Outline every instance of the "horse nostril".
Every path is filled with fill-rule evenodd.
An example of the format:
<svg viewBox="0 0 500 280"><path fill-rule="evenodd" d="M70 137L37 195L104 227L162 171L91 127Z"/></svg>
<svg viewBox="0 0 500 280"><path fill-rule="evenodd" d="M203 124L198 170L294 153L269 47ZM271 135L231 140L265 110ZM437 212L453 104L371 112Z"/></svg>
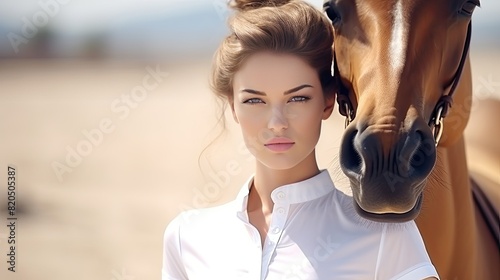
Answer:
<svg viewBox="0 0 500 280"><path fill-rule="evenodd" d="M416 130L415 133L419 140L417 148L410 159L410 166L417 176L427 176L430 172L434 166L436 159L436 151L434 139L431 133L427 133L422 130Z"/></svg>
<svg viewBox="0 0 500 280"><path fill-rule="evenodd" d="M357 151L354 146L354 141L358 131L358 130L354 128L350 130L347 130L342 141L339 157L340 157L341 168L343 169L346 174L352 174L353 172L356 174L360 174L361 170L362 160L361 155Z"/></svg>
<svg viewBox="0 0 500 280"><path fill-rule="evenodd" d="M423 152L422 145L423 134L419 131L418 130L415 134L416 136L417 144L416 148L414 152L409 159L409 162L410 166L414 168L420 166L425 160L425 153Z"/></svg>

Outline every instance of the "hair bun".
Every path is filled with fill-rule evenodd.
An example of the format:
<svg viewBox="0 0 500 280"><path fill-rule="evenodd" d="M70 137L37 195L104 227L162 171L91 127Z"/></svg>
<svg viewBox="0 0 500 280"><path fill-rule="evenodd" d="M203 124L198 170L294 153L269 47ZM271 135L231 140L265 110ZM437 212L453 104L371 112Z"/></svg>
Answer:
<svg viewBox="0 0 500 280"><path fill-rule="evenodd" d="M229 2L229 6L234 9L240 11L245 11L259 8L264 7L275 7L283 5L288 3L292 1L293 0L232 0L230 1Z"/></svg>

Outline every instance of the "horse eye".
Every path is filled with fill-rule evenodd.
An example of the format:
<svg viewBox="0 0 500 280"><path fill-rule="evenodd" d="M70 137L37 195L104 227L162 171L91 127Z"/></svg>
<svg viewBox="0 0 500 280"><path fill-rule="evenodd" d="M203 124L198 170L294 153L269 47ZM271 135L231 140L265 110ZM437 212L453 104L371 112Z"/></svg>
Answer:
<svg viewBox="0 0 500 280"><path fill-rule="evenodd" d="M333 5L330 0L329 2L328 0L324 2L323 7L324 13L325 11L328 17L332 22L333 25L337 24L341 19L341 18L338 12L333 6Z"/></svg>
<svg viewBox="0 0 500 280"><path fill-rule="evenodd" d="M480 5L476 2L472 1L468 1L466 2L465 2L460 11L460 13L466 16L472 16L473 13L475 8Z"/></svg>

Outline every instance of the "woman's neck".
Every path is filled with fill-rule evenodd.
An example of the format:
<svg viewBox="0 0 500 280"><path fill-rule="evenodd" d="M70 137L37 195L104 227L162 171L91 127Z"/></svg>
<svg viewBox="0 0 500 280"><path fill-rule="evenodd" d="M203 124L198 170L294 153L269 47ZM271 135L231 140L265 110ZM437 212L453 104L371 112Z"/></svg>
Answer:
<svg viewBox="0 0 500 280"><path fill-rule="evenodd" d="M256 170L248 201L248 205L247 209L249 212L258 210L263 212L265 214L271 214L274 204L271 198L271 194L273 190L281 186L298 182L305 180L314 176L320 172L316 161L315 152L313 151L309 156L300 163L292 168L283 170L272 169L259 162L257 162Z"/></svg>
<svg viewBox="0 0 500 280"><path fill-rule="evenodd" d="M319 173L314 150L309 156L300 163L292 168L284 170L271 169L258 161L252 186L248 197L247 210L249 221L258 231L260 235L263 247L265 241L271 220L274 203L271 198L272 191L279 187L284 185L302 181L312 177Z"/></svg>

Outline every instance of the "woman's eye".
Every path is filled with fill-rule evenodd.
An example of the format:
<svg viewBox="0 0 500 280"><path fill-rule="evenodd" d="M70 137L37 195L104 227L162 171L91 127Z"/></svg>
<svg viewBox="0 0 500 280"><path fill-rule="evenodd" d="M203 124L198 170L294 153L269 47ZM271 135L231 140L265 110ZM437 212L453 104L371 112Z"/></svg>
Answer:
<svg viewBox="0 0 500 280"><path fill-rule="evenodd" d="M251 98L249 99L248 99L244 101L243 102L243 103L248 104L252 104L263 103L263 101L261 99L257 98Z"/></svg>
<svg viewBox="0 0 500 280"><path fill-rule="evenodd" d="M293 97L289 100L292 102L305 102L311 99L309 97L301 96L296 96L294 97Z"/></svg>

